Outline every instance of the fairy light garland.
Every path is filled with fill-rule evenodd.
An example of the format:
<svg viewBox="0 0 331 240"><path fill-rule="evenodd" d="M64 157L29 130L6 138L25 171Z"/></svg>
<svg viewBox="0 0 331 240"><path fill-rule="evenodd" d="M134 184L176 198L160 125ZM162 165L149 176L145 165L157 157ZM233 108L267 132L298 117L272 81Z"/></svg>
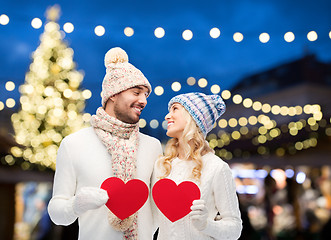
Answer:
<svg viewBox="0 0 331 240"><path fill-rule="evenodd" d="M13 165L16 158L23 157L26 161L21 164L22 169L29 169L29 163L39 163L46 167L54 168L56 152L59 144L64 136L83 127L89 122L91 115L87 113L79 114L84 108L84 101L92 97L90 90L77 90L83 78L82 74L77 71L72 71L74 64L72 60L73 50L61 44L60 26L55 22L58 18L58 9L52 7L48 14L49 22L45 24L45 32L42 37L41 44L33 55L34 60L30 67L30 71L26 76L26 83L19 87L21 94L20 103L23 111L12 115L13 126L17 131L16 141L20 144L31 146L23 150L15 146L11 150L12 155L7 155L0 161L4 164ZM264 112L257 117L253 115L248 117L232 118L228 120L220 119L217 124L222 129L231 128L236 129L231 132L219 131L218 138L212 134L207 137L212 148L220 148L240 139L244 136L249 136L253 144L257 146L257 153L261 155L267 154L271 151L261 144L271 141L286 132L293 136L297 135L299 131L305 130L307 124L312 132L316 132L321 128L325 128L325 134L331 137L331 128L327 123L331 123L331 119L325 120L319 104L307 104L303 106L282 106L254 101L239 94L234 95L228 90L221 91L219 85L215 84L210 87L210 93L219 94L226 100L231 99L234 104L242 104L244 108L251 109L257 112ZM312 137L305 140L296 142L286 149L280 147L275 150L276 156L283 156L286 151L290 153L293 148L297 151L317 146L317 138ZM306 120L302 119L295 122L290 122L282 129L277 127L277 122L265 114L288 116L313 115ZM218 155L228 160L236 156L246 157L251 154L236 148L233 153L224 149L218 150ZM47 50L60 45L62 55L55 64L47 61L42 57L50 54ZM187 83L190 87L196 84L201 88L205 88L209 85L207 78L201 78L197 81L194 77L188 77ZM65 127L59 132L47 127L45 131L41 133L35 130L40 124L44 117L48 125ZM9 96L4 102L0 101L0 111L6 108L14 108L17 102ZM160 38L166 37L166 32L161 26L154 30L155 37ZM100 24L93 29L96 35L102 36L108 31ZM63 30L67 33L71 33L76 29L72 23L68 22L63 25ZM212 28L209 35L215 39L223 35L218 28ZM31 22L32 27L38 29L43 25L41 19L35 17ZM10 18L3 13L0 17L0 25L10 25ZM6 81L5 88L9 93L16 89L15 82ZM188 41L194 37L194 33L188 29L183 32L183 38ZM307 35L309 42L318 40L318 34L314 31L310 31ZM291 42L295 40L294 32L287 32L284 36L284 41ZM128 37L134 36L135 30L131 27L126 27L123 32ZM45 79L50 82L54 81L54 86L44 86L38 82L38 78ZM156 86L154 93L158 96L164 95L165 91L163 86ZM259 40L263 43L267 43L271 36L267 33L262 33ZM236 32L233 36L234 41L241 42L244 38L244 34ZM171 89L176 92L181 91L181 82L174 82ZM154 119L149 122L152 129L164 126ZM52 74L55 74L58 79L69 78L68 82L59 80L49 76L48 67ZM140 127L149 126L144 118L139 121ZM254 126L250 130L247 125ZM39 98L42 94L46 99ZM255 127L258 123L263 126ZM35 100L31 102L32 95ZM67 117L67 123L63 120ZM331 31L328 36L331 38Z"/></svg>
<svg viewBox="0 0 331 240"><path fill-rule="evenodd" d="M93 31L95 35L101 37L107 34L107 29L101 24L95 24L94 28L90 30L91 34ZM274 35L271 37L269 33L264 32L262 33L256 33L257 38L260 42L264 44L269 43L270 39L275 37ZM223 35L219 27L212 27L209 32L210 39L217 39L223 36ZM281 35L282 39L286 42L290 43L296 40L296 36L293 32L289 31ZM40 18L36 17L31 17L30 25L35 29L42 28L43 22ZM154 29L154 36L157 38L163 38L166 34L166 30L162 27L159 26ZM181 34L181 36L184 40L189 41L193 38L195 34L189 29L185 29ZM63 31L70 34L75 30L75 25L71 22L67 22L63 24ZM306 33L306 37L309 41L313 42L317 40L319 36L316 31L312 30ZM232 34L233 41L238 43L242 42L246 38L243 33L237 32ZM128 26L123 27L123 34L127 37L132 37L135 33L134 27ZM0 14L0 24L5 26L10 24L11 18L6 14ZM331 40L331 31L327 32L326 36L327 34ZM53 16L56 16L56 11ZM84 27L86 24L84 22ZM17 18L20 19L20 17Z"/></svg>

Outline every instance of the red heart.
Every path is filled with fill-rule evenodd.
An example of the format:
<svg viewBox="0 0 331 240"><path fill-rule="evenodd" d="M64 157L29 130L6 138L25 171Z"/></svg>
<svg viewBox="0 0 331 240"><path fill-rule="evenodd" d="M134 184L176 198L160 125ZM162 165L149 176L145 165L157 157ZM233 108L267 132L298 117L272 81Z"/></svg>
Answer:
<svg viewBox="0 0 331 240"><path fill-rule="evenodd" d="M139 210L144 204L147 201L149 192L147 185L142 181L138 179L134 179L130 180L125 184L120 178L112 177L107 179L102 183L101 188L107 191L109 198L106 204L110 211L116 215L116 216L122 220L130 216Z"/></svg>
<svg viewBox="0 0 331 240"><path fill-rule="evenodd" d="M152 190L152 194L154 201L156 205L163 214L172 222L176 221L190 213L193 200L200 199L200 190L196 184L192 182L188 181L183 182L178 185L172 180L165 178L157 181Z"/></svg>

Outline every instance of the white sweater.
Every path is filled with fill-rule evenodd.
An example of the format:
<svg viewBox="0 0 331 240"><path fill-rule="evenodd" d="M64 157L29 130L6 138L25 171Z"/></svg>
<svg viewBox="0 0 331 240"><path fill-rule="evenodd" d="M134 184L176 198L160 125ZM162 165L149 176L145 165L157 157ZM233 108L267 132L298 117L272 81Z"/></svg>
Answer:
<svg viewBox="0 0 331 240"><path fill-rule="evenodd" d="M48 212L53 222L58 225L68 225L74 222L77 218L73 211L72 205L73 197L80 188L86 186L99 188L104 180L112 176L111 157L103 143L99 139L95 133L93 128L89 127L81 130L64 138L58 151L56 170L54 179L53 196L48 205ZM87 211L78 218L79 224L79 240L107 240L105 239L119 240L123 240L123 233L114 230L108 223L108 208L104 205L98 209ZM161 144L158 140L152 137L139 133L139 146L137 156L137 166L136 177L144 182L150 187L153 168L155 161L162 152ZM149 197L147 201L144 205L138 212L138 236L139 240L151 240L155 229L152 228L153 222L151 206L151 200Z"/></svg>
<svg viewBox="0 0 331 240"><path fill-rule="evenodd" d="M212 153L208 153L202 157L203 163L203 167L201 177L201 184L191 178L192 170L196 164L192 161L181 160L177 158L172 161L172 169L170 174L167 178L172 179L177 185L184 181L190 181L194 182L199 186L201 193L201 199L205 200L209 215L207 222L207 226L203 231L199 231L193 226L189 215L173 223L169 220L158 210L157 224L159 228L158 240L194 240L215 239L234 240L239 238L242 230L242 223L235 186L231 171L228 164ZM154 170L153 185L158 178L163 175L156 162ZM214 221L218 212L220 215L220 220Z"/></svg>

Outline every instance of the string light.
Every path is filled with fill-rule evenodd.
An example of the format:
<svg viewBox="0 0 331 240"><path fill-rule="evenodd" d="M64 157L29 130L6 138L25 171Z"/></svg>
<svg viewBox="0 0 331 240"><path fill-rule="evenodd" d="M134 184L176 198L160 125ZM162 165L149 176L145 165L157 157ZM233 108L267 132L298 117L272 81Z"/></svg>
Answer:
<svg viewBox="0 0 331 240"><path fill-rule="evenodd" d="M293 42L295 38L295 34L294 36L293 32L287 32L284 36L284 40L287 42Z"/></svg>
<svg viewBox="0 0 331 240"><path fill-rule="evenodd" d="M318 37L317 33L314 31L310 31L307 35L307 39L310 41L316 41Z"/></svg>
<svg viewBox="0 0 331 240"><path fill-rule="evenodd" d="M243 105L245 108L249 108L253 105L253 101L249 98L245 98L243 101Z"/></svg>
<svg viewBox="0 0 331 240"><path fill-rule="evenodd" d="M220 90L220 86L219 86L215 84L216 85L212 85L211 88L211 92L214 94L218 94L219 93L221 89Z"/></svg>
<svg viewBox="0 0 331 240"><path fill-rule="evenodd" d="M124 34L128 37L130 37L134 35L134 31L133 28L129 27L126 27L124 30Z"/></svg>
<svg viewBox="0 0 331 240"><path fill-rule="evenodd" d="M85 99L90 99L92 96L92 94L90 90L86 90L82 91L82 97Z"/></svg>
<svg viewBox="0 0 331 240"><path fill-rule="evenodd" d="M198 83L199 87L204 88L208 85L208 81L204 78L200 78L198 81Z"/></svg>
<svg viewBox="0 0 331 240"><path fill-rule="evenodd" d="M141 118L140 120L139 118L139 126L140 128L144 128L145 127L147 123L146 124L146 120Z"/></svg>
<svg viewBox="0 0 331 240"><path fill-rule="evenodd" d="M239 42L243 41L244 37L242 33L236 32L235 34L234 32L233 38L235 42Z"/></svg>
<svg viewBox="0 0 331 240"><path fill-rule="evenodd" d="M63 25L63 30L67 33L72 33L74 30L74 25L72 23L68 22Z"/></svg>
<svg viewBox="0 0 331 240"><path fill-rule="evenodd" d="M8 16L4 14L3 14L1 15L0 16L0 24L3 25L7 25L9 22L10 21Z"/></svg>
<svg viewBox="0 0 331 240"><path fill-rule="evenodd" d="M260 42L265 43L267 43L270 39L270 37L268 33L261 33L259 37Z"/></svg>
<svg viewBox="0 0 331 240"><path fill-rule="evenodd" d="M193 35L193 31L187 29L187 30L183 31L182 35L183 39L188 41L192 39ZM164 28L159 27L154 30L155 37L159 38L163 38L165 34ZM93 30L97 36L103 36L106 30L103 26L99 25ZM211 29L209 33L212 38L219 38L221 31L216 27ZM267 43L270 39L269 33L262 33L258 36L261 43ZM287 42L293 42L295 38L293 32L288 32L284 34L284 40ZM316 41L318 37L316 31L310 31L307 35L308 41ZM31 23L32 27L39 29L42 25L42 21L38 18L34 18ZM244 38L243 34L239 32L235 32L233 35L233 40L236 42L241 42ZM5 25L9 23L10 19L5 13L0 16L0 24ZM124 34L129 37L133 36L134 32L132 28L126 27L124 30ZM72 23L68 23L68 26L63 27L65 32L70 33L75 29ZM329 35L331 39L331 32L330 30Z"/></svg>
<svg viewBox="0 0 331 240"><path fill-rule="evenodd" d="M224 119L220 119L218 122L219 127L222 128L226 128L228 124L226 120Z"/></svg>
<svg viewBox="0 0 331 240"><path fill-rule="evenodd" d="M156 88L155 86L154 92L157 96L161 96L164 92L164 90L162 86L157 86Z"/></svg>
<svg viewBox="0 0 331 240"><path fill-rule="evenodd" d="M165 30L161 27L159 27L154 30L154 35L158 38L163 38L165 35Z"/></svg>
<svg viewBox="0 0 331 240"><path fill-rule="evenodd" d="M155 129L159 126L159 122L155 119L154 119L150 121L150 127L154 129Z"/></svg>
<svg viewBox="0 0 331 240"><path fill-rule="evenodd" d="M54 100L48 102L52 108L48 108L48 105L39 106L35 110L36 118L30 123L19 124L30 127L38 125L47 112L60 119L55 119L48 118L49 123L56 124L66 124L63 120L66 112L63 106L63 101L58 94L59 89L67 99L75 99L81 101L91 98L91 92L87 90L80 92L68 88L70 84L78 87L83 77L80 80L74 79L68 83L58 82L54 88L50 86L34 85L28 81L20 88L21 93L27 95L21 97L22 110L27 111L34 110L33 103L26 100L26 96L32 97L39 93L43 93L47 97ZM240 127L240 130L235 130L230 133L225 134L219 139L214 138L210 143L213 147L222 147L227 145L233 140L238 140L249 133L249 129L245 126L248 124L255 125L258 123L264 125L257 128L259 135L254 138L258 144L264 143L280 136L282 131L278 128L275 128L276 122L264 115L259 115L259 119L252 115L248 118L242 117L238 119L232 118L228 121L222 119L217 123L220 128L230 127L235 128ZM244 108L249 108L266 113L271 113L275 115L290 116L305 114L310 114L314 115L307 120L308 125L312 131L317 131L320 126L317 122L321 120L323 116L320 105L290 106L279 106L252 100L248 98L243 99L241 95L235 94L231 100L236 104L243 104ZM50 158L45 158L48 153L56 155L57 148L57 144L52 144L43 152L35 152L28 148L23 151L16 148L12 148L12 154L16 157L22 156L32 163L43 162L47 166L54 167L54 160ZM63 135L49 130L41 136L31 139L30 144L35 147L41 146L39 144L45 143L45 139L58 143L62 140ZM51 71L56 74L60 73L62 69L69 69L73 67L72 56L72 52L69 51L69 57L64 57L55 64L50 67ZM38 57L43 50L37 49L34 55L34 61L29 70L33 72L39 71L41 77L46 71L43 60ZM292 149L298 151L317 145L317 138L311 138L304 141L294 143ZM68 109L67 116L69 120L69 125L74 123L72 121L79 119L77 112L85 104L75 107L72 105L68 104ZM304 129L302 122L290 122L287 127L288 129L288 134L295 136L300 130ZM226 150L218 153L223 154L225 159L232 159L234 155L239 155ZM95 28L95 35L100 36L105 35L105 29L100 25ZM294 39L294 35L291 31L284 35L284 40L291 43ZM28 138L24 136L27 132L17 135L17 141L24 144ZM259 146L257 151L262 155L270 153L269 149L263 146ZM164 28L155 29L155 36L161 39L164 35ZM310 41L314 41L318 38L316 32L312 31L306 36ZM225 100L230 99L232 94L229 90L224 90L221 94ZM198 85L203 88L207 86L208 82L204 77L198 80ZM173 91L178 91L182 88L180 82L174 82L171 87ZM210 91L215 94L220 93L220 87L216 84L211 86ZM16 88L13 82L8 81L6 84L7 91L12 91ZM165 92L162 86L157 86L154 91L156 95L161 95ZM154 118L150 123L151 128L159 128L159 122ZM260 34L260 42L269 42L270 36ZM15 100L9 98L6 102L7 108L15 106ZM193 86L196 82L195 77L190 77L186 80L188 85ZM276 153L279 157L285 154L285 148L277 148ZM49 30L58 31L58 26L46 25L45 30ZM19 115L14 114L12 118L14 125L18 126ZM83 115L81 118L81 123L89 121L91 115ZM45 43L48 47L58 43L58 39L55 40L47 39L51 42ZM141 119L138 125L142 128L146 126L146 120ZM8 155L6 162L12 164L14 160ZM326 128L325 133L331 135L331 128ZM189 30L185 30L192 33L191 37L186 38L182 37L186 40L191 40L194 34ZM0 21L3 25L5 17L1 14ZM162 127L166 130L166 121L162 121ZM0 110L4 108L4 103L0 102ZM71 131L67 129L62 132L66 134ZM67 29L64 24L63 28L67 32L71 32ZM156 32L163 31L163 35ZM45 41L48 36L43 36ZM70 110L69 105L74 109ZM36 102L40 101L39 97Z"/></svg>
<svg viewBox="0 0 331 240"><path fill-rule="evenodd" d="M193 77L189 77L187 80L187 84L191 86L192 86L196 83L196 79Z"/></svg>
<svg viewBox="0 0 331 240"><path fill-rule="evenodd" d="M165 119L162 123L162 127L165 131L167 129L168 123Z"/></svg>
<svg viewBox="0 0 331 240"><path fill-rule="evenodd" d="M258 101L254 101L256 102L253 102L252 108L256 111L258 111L262 109L262 103Z"/></svg>
<svg viewBox="0 0 331 240"><path fill-rule="evenodd" d="M238 94L234 95L232 99L235 104L240 104L242 101L242 96Z"/></svg>
<svg viewBox="0 0 331 240"><path fill-rule="evenodd" d="M6 101L6 106L9 108L13 108L14 107L16 103L14 99L12 98L8 98Z"/></svg>
<svg viewBox="0 0 331 240"><path fill-rule="evenodd" d="M222 98L226 100L230 98L231 96L231 92L228 90L223 90L221 94Z"/></svg>
<svg viewBox="0 0 331 240"><path fill-rule="evenodd" d="M155 37L160 38L164 37L166 31L161 27L159 27L154 30ZM99 25L93 30L97 36L103 36L106 30L103 26ZM193 32L187 29L182 33L182 37L187 41L191 40L193 36ZM259 37L260 42L265 43L269 42L270 38L269 33L261 33ZM288 32L284 34L284 38L286 42L293 42L295 38L293 32ZM308 41L316 41L318 37L316 31L310 31L307 35ZM217 38L220 36L220 32L219 28L212 28L209 33L212 38ZM243 41L244 37L242 33L237 32L233 34L233 39L235 42L239 42ZM5 25L9 24L9 18L5 13L0 16L0 24ZM42 21L38 18L34 18L32 21L36 23L30 24L35 28L41 28ZM70 27L64 27L64 32L70 33L74 30L74 26L69 22ZM127 34L125 29L124 31L126 36L131 37L134 32L132 28L124 28L130 31ZM330 39L331 37L331 31L328 32Z"/></svg>
<svg viewBox="0 0 331 240"><path fill-rule="evenodd" d="M240 126L245 126L249 123L248 122L247 118L243 117L242 117L240 118L239 118L238 122Z"/></svg>
<svg viewBox="0 0 331 240"><path fill-rule="evenodd" d="M193 34L191 30L184 30L182 34L183 39L187 41L191 40L193 38Z"/></svg>
<svg viewBox="0 0 331 240"><path fill-rule="evenodd" d="M216 28L212 28L210 31L210 36L215 39L219 37L221 33L219 29L215 27Z"/></svg>
<svg viewBox="0 0 331 240"><path fill-rule="evenodd" d="M13 91L15 88L15 83L11 81L7 81L9 82L6 82L5 87L7 91Z"/></svg>
<svg viewBox="0 0 331 240"><path fill-rule="evenodd" d="M34 18L31 22L31 26L36 29L38 29L42 26L42 22L41 19L37 18Z"/></svg>
<svg viewBox="0 0 331 240"><path fill-rule="evenodd" d="M172 83L171 87L173 91L178 92L181 88L181 84L179 82L176 82Z"/></svg>
<svg viewBox="0 0 331 240"><path fill-rule="evenodd" d="M300 142L300 141L294 143L288 146L287 151L290 154L295 154L296 151L300 151L304 149L306 149L317 146L317 139L313 137ZM216 141L218 143L224 140L220 139L212 139L209 143L211 147L215 148L216 147L222 148L221 150L215 152L219 155L219 156L226 159L226 160L229 160L233 157L229 157L234 155L229 151L221 147L227 144L222 145L216 144L215 145ZM268 139L265 135L260 135L254 138L253 137L253 141L254 145L264 144ZM271 154L270 149L265 146L260 145L256 150L258 154L262 155ZM240 139L240 138L237 131L233 131L230 135L226 133L221 136L224 139L229 137L227 136L231 136L231 140L236 140ZM285 155L286 151L283 147L279 147L274 151L277 156L281 157ZM242 157L244 158L248 156L249 156L249 152L240 150L238 154L237 148L236 150L237 154L234 154L238 157ZM229 156L227 157L229 158L225 158L225 156Z"/></svg>
<svg viewBox="0 0 331 240"><path fill-rule="evenodd" d="M105 28L103 26L99 25L95 27L94 31L97 36L103 36L105 33Z"/></svg>

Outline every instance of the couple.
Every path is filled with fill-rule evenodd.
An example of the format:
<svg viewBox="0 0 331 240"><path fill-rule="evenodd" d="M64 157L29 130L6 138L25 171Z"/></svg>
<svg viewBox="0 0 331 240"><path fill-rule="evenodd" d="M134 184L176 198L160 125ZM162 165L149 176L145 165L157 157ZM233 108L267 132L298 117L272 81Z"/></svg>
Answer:
<svg viewBox="0 0 331 240"><path fill-rule="evenodd" d="M239 239L242 227L235 186L229 166L214 154L204 138L225 110L225 105L220 96L197 93L180 94L171 99L168 105L169 112L165 117L168 123L167 135L173 138L166 144L164 156L158 139L140 133L138 123L141 112L147 103L147 99L152 87L141 71L128 62L128 57L124 50L116 47L107 52L105 59L106 73L102 85L102 105L91 119L92 127L83 129L64 138L58 151L56 171L54 177L53 196L48 205L48 212L53 222L58 225L68 225L79 219L79 239L84 240L128 239L135 240L151 240L157 227L159 227L158 239ZM145 204L138 212L123 220L116 217L105 205L108 200L107 191L100 189L102 181L113 176L126 181L137 178L145 182L150 189L158 179L169 178L178 184L186 180L196 183L201 190L201 199L193 201L190 214L172 224L154 205L151 194Z"/></svg>

